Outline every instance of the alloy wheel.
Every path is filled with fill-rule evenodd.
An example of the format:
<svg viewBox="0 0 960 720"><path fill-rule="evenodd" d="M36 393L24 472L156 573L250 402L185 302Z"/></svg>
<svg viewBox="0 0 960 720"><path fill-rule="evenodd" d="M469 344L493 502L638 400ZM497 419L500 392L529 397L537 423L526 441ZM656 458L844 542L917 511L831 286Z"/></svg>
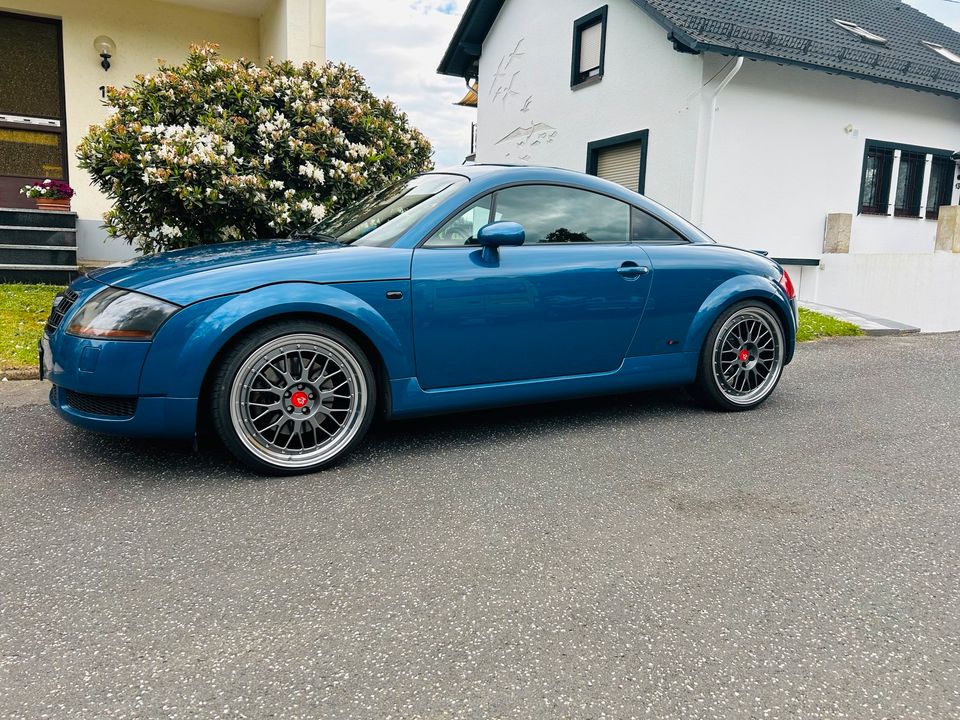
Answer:
<svg viewBox="0 0 960 720"><path fill-rule="evenodd" d="M331 338L310 333L283 336L269 341L250 354L234 376L230 394L230 415L234 430L247 449L262 460L274 466L285 468L297 468L317 465L337 455L350 443L362 426L369 400L369 393L364 373L358 361L348 349Z"/></svg>
<svg viewBox="0 0 960 720"><path fill-rule="evenodd" d="M753 306L734 313L724 323L717 335L713 350L714 382L725 398L736 405L752 405L765 397L775 386L782 370L784 346L780 323L765 310Z"/></svg>

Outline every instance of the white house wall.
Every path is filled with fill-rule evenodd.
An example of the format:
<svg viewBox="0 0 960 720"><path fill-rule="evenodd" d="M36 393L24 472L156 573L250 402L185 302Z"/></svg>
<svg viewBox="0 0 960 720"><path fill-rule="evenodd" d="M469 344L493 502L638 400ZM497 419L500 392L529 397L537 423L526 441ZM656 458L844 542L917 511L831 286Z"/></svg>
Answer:
<svg viewBox="0 0 960 720"><path fill-rule="evenodd" d="M699 116L699 93L703 78L701 57L676 53L666 38L666 32L628 0L609 0L603 81L572 91L570 77L574 21L604 5L596 0L575 0L559 3L554 0L507 0L485 42L480 63L480 89L478 105L477 162L548 165L583 171L586 165L587 142L649 129L645 194L683 215L690 214Z"/></svg>
<svg viewBox="0 0 960 720"><path fill-rule="evenodd" d="M891 319L917 327L925 332L960 331L960 254L942 252L885 254L875 253L832 254L824 256L821 268L804 268L805 271L818 271L816 301L822 304Z"/></svg>
<svg viewBox="0 0 960 720"><path fill-rule="evenodd" d="M960 103L955 99L771 63L748 60L719 98L704 207L703 228L721 243L766 250L779 257L820 258L826 213L854 213L850 253L932 253L936 231L936 220L869 216L857 216L865 140L869 139L944 149L960 148ZM710 57L705 74L724 60Z"/></svg>

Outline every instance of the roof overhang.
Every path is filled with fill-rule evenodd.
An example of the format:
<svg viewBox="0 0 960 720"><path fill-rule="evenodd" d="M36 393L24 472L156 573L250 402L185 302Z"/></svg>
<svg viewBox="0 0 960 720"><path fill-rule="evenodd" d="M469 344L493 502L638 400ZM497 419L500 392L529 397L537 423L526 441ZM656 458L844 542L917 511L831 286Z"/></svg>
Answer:
<svg viewBox="0 0 960 720"><path fill-rule="evenodd" d="M471 0L465 11L437 70L439 74L475 79L478 75L478 65L483 43L506 0Z"/></svg>

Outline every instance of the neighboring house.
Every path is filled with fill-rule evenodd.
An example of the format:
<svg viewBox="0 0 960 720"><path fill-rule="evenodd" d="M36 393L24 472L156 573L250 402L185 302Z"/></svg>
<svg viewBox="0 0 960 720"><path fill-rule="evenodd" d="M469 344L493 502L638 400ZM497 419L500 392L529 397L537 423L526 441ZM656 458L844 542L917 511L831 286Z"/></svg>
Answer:
<svg viewBox="0 0 960 720"><path fill-rule="evenodd" d="M103 85L129 85L137 74L156 70L158 57L174 64L186 56L192 43L216 42L226 58L245 57L259 62L268 58L325 61L325 0L0 0L0 208L28 208L34 204L18 193L21 185L45 177L66 180L78 191L72 206L77 215L75 234L10 229L14 225L57 227L73 223L74 217L0 212L0 279L26 276L9 266L26 264L64 266L131 257L133 250L123 241L106 242L100 219L109 204L89 183L88 176L78 168L74 150L89 126L102 122L111 110L102 104ZM101 66L103 49L94 44L107 37L108 71ZM36 250L48 245L78 248L78 252ZM58 281L64 273L49 272L46 277Z"/></svg>
<svg viewBox="0 0 960 720"><path fill-rule="evenodd" d="M479 80L477 161L561 166L595 173L640 191L694 221L721 243L767 251L789 264L803 298L915 324L926 330L960 329L960 245L955 208L946 208L938 242L939 208L957 204L957 168L950 155L960 147L960 34L903 3L893 0L607 0L471 0L439 68L440 73Z"/></svg>

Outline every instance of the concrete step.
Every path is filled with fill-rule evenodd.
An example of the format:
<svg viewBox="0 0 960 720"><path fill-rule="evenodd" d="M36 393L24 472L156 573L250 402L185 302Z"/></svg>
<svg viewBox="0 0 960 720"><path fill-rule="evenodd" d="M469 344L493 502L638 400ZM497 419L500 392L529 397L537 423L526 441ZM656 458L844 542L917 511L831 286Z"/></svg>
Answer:
<svg viewBox="0 0 960 720"><path fill-rule="evenodd" d="M68 284L78 273L77 257L76 214L69 211L53 211L12 208L0 208L0 282Z"/></svg>
<svg viewBox="0 0 960 720"><path fill-rule="evenodd" d="M819 313L851 323L859 327L867 336L906 335L920 332L920 328L915 327L894 321L835 307L804 301L800 301L800 306Z"/></svg>
<svg viewBox="0 0 960 720"><path fill-rule="evenodd" d="M76 247L76 230L68 227L62 228L26 227L7 225L0 225L0 249L6 246L23 245L60 247Z"/></svg>
<svg viewBox="0 0 960 720"><path fill-rule="evenodd" d="M17 264L0 264L0 283L11 283L30 284L37 283L66 286L79 275L77 266L61 265Z"/></svg>
<svg viewBox="0 0 960 720"><path fill-rule="evenodd" d="M41 265L45 266L50 265L75 267L77 263L77 246L68 247L60 246L0 244L0 265Z"/></svg>
<svg viewBox="0 0 960 720"><path fill-rule="evenodd" d="M77 214L71 211L54 211L30 209L8 208L0 208L0 226L36 227L51 228L64 228L75 229Z"/></svg>

